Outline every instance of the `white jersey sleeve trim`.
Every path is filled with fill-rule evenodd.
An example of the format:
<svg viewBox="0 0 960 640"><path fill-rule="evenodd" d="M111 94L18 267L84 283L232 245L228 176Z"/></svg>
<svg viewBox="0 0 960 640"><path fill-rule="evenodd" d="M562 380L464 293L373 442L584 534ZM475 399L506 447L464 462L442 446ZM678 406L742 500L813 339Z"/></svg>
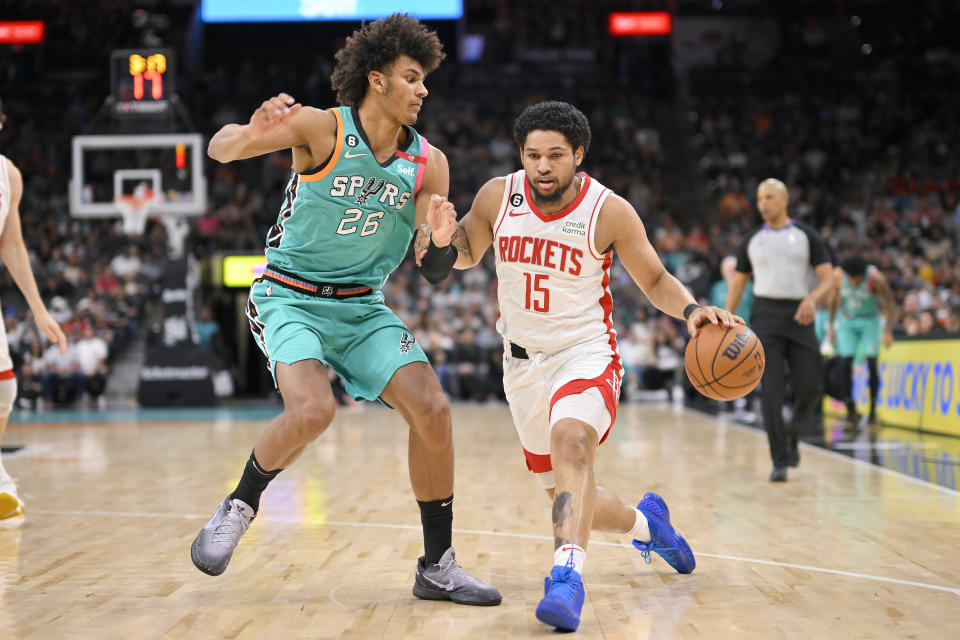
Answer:
<svg viewBox="0 0 960 640"><path fill-rule="evenodd" d="M12 191L9 176L11 162L4 155L0 154L0 230L2 230L6 217L9 212L12 200Z"/></svg>
<svg viewBox="0 0 960 640"><path fill-rule="evenodd" d="M598 218L602 205L609 194L611 190L604 188L597 200L595 204L594 209L591 213L588 232L588 247L593 257L598 260L603 261L604 257L596 253L595 242L595 234L596 226L595 222Z"/></svg>
<svg viewBox="0 0 960 640"><path fill-rule="evenodd" d="M510 196L513 190L513 186L517 173L513 173L505 177L505 184L499 213L495 222L493 229L495 238L510 206Z"/></svg>

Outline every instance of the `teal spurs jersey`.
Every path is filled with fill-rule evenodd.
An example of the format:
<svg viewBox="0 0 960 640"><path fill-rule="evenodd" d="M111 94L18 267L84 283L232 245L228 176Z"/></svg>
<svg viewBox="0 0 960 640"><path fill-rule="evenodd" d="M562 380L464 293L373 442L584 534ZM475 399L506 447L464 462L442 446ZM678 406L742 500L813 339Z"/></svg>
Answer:
<svg viewBox="0 0 960 640"><path fill-rule="evenodd" d="M271 264L313 281L337 283L357 283L379 290L387 277L404 258L415 228L415 198L421 184L426 165L428 142L410 127L404 127L408 136L397 152L382 164L375 160L356 108L339 107L331 110L337 120L337 136L334 150L327 162L311 171L291 175L277 222L269 231L266 244L266 257Z"/></svg>
<svg viewBox="0 0 960 640"><path fill-rule="evenodd" d="M873 292L869 283L869 278L874 268L873 266L868 266L859 284L855 285L850 281L846 273L842 272L840 292L841 298L840 310L843 317L850 318L879 317L879 308L877 302L877 295Z"/></svg>

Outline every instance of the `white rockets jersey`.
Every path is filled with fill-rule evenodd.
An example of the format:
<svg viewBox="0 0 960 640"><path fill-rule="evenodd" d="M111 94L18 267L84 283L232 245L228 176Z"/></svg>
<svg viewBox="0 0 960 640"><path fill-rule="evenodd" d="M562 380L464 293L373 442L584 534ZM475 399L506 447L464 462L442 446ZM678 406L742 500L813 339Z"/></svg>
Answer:
<svg viewBox="0 0 960 640"><path fill-rule="evenodd" d="M0 154L0 231L4 227L6 219L10 209L11 197L12 197L9 176L8 160L4 155Z"/></svg>
<svg viewBox="0 0 960 640"><path fill-rule="evenodd" d="M9 164L6 157L0 153L0 233L2 233L10 208L12 194L9 177ZM12 361L9 354L9 349L4 325L0 321L0 380L8 379L12 375L6 375L12 371Z"/></svg>
<svg viewBox="0 0 960 640"><path fill-rule="evenodd" d="M610 190L583 173L581 189L576 199L562 211L551 215L543 214L531 199L531 188L522 169L507 177L504 193L494 228L494 242L500 311L497 329L506 340L531 351L555 352L575 345L603 340L608 343L612 356L619 360L615 332L612 325L612 299L609 287L612 251L599 256L594 246L594 236L600 209Z"/></svg>

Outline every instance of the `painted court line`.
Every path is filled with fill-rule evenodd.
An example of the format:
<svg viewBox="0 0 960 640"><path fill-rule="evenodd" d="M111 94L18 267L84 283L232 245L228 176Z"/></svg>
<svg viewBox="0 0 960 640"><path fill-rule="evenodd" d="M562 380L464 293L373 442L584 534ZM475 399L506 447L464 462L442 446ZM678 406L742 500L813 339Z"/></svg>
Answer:
<svg viewBox="0 0 960 640"><path fill-rule="evenodd" d="M946 586L833 569L752 558L697 552L696 556L754 564L788 568L921 588L952 593L960 598L960 588ZM85 510L52 510L30 509L30 513L46 515L122 517L149 517L175 519L208 520L210 515L139 512L128 512ZM266 522L280 522L298 524L395 529L421 531L421 526L380 523L366 523L313 519L307 520L291 517L264 517ZM454 529L455 533L549 541L553 541L553 537L549 536L480 530ZM600 541L592 541L592 545L619 547L632 550L632 546L620 543Z"/></svg>

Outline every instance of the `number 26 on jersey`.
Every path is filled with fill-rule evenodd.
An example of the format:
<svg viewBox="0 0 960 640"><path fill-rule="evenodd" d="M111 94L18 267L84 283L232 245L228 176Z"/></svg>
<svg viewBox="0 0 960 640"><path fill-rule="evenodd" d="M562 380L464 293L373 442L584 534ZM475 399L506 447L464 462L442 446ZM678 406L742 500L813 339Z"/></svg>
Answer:
<svg viewBox="0 0 960 640"><path fill-rule="evenodd" d="M360 230L360 237L364 237L376 233L379 228L379 219L384 216L384 212L380 211L369 213L361 227L358 223L363 214L363 210L354 208L344 210L344 216L341 220L337 229L336 233L340 235L350 235Z"/></svg>

